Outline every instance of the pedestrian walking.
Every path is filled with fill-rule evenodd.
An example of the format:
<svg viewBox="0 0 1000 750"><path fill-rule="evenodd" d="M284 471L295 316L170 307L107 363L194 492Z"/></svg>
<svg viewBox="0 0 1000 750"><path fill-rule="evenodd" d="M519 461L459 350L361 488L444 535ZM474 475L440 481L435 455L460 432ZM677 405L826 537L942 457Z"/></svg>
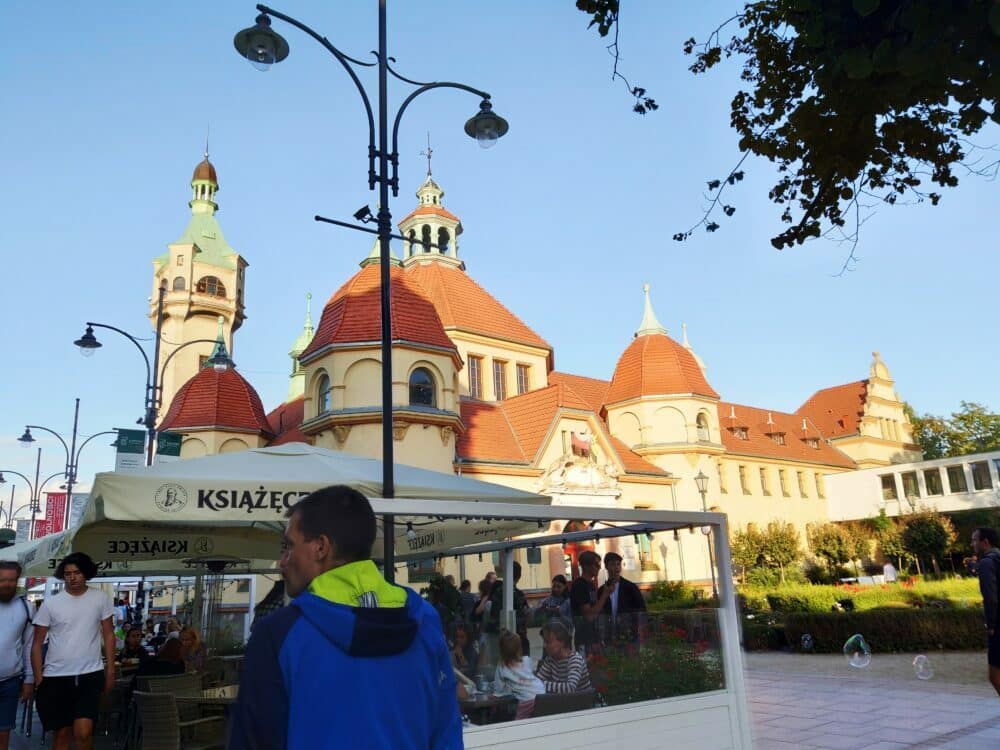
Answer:
<svg viewBox="0 0 1000 750"><path fill-rule="evenodd" d="M101 692L111 692L114 685L115 639L113 626L114 610L111 599L100 590L86 585L97 573L96 565L88 555L77 552L66 556L56 568L55 577L65 583L64 591L45 600L35 616L31 661L36 689L36 705L44 730L53 733L53 750L69 750L72 741L77 750L91 750L94 723L97 717ZM42 645L47 637L48 647L43 664ZM106 662L102 666L101 655L102 642Z"/></svg>
<svg viewBox="0 0 1000 750"><path fill-rule="evenodd" d="M27 702L32 697L34 680L30 659L33 636L31 607L25 599L17 596L17 587L22 567L16 562L0 561L0 750L8 750L11 729L15 727L18 702Z"/></svg>
<svg viewBox="0 0 1000 750"><path fill-rule="evenodd" d="M367 498L347 486L331 486L308 495L289 511L280 566L292 603L258 622L246 649L240 691L230 719L229 750L353 750L461 750L463 743L454 672L439 616L414 590L386 582L370 556L376 536L376 519Z"/></svg>
<svg viewBox="0 0 1000 750"><path fill-rule="evenodd" d="M988 666L989 681L1000 696L1000 548L1000 538L997 531L991 528L979 528L972 532L972 547L977 559L977 568L981 593L983 598L983 607L987 634Z"/></svg>

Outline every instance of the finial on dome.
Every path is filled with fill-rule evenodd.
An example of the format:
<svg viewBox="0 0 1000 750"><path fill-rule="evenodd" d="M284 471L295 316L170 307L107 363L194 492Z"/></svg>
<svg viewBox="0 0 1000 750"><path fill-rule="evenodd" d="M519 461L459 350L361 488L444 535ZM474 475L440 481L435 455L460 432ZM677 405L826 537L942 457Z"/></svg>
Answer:
<svg viewBox="0 0 1000 750"><path fill-rule="evenodd" d="M313 325L311 317L311 301L312 297L311 293L307 292L305 296L306 296L306 316L305 321L304 328L313 331Z"/></svg>
<svg viewBox="0 0 1000 750"><path fill-rule="evenodd" d="M224 325L225 327L225 319L221 314L218 318L218 331L215 346L210 357L206 361L204 367L212 366L216 372L223 372L228 369L235 368L235 364L229 356L225 342Z"/></svg>
<svg viewBox="0 0 1000 750"><path fill-rule="evenodd" d="M689 349L691 348L688 339L687 330L687 326L686 322L682 324L682 343L684 347Z"/></svg>
<svg viewBox="0 0 1000 750"><path fill-rule="evenodd" d="M647 335L658 334L667 335L667 330L658 320L652 306L650 296L650 284L643 284L644 302L644 314L639 329L635 332L635 337Z"/></svg>

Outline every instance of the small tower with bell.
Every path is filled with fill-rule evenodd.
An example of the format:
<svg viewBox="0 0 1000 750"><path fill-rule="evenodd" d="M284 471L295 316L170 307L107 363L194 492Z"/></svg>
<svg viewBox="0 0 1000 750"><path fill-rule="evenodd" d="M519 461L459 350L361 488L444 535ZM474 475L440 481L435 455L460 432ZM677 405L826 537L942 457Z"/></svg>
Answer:
<svg viewBox="0 0 1000 750"><path fill-rule="evenodd" d="M428 137L427 151L423 152L427 159L427 177L416 193L419 205L398 224L405 238L402 264L404 268L417 263L437 262L464 268L464 263L460 260L458 238L463 229L459 218L444 208L442 200L445 193L432 177L431 159L433 154Z"/></svg>

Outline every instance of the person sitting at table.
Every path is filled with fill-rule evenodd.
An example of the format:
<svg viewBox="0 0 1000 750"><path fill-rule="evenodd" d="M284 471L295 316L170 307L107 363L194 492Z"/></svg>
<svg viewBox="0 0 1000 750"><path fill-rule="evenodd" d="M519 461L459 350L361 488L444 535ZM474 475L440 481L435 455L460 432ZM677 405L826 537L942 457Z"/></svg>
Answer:
<svg viewBox="0 0 1000 750"><path fill-rule="evenodd" d="M126 633L124 646L118 654L116 660L124 666L133 665L140 665L150 658L148 653L142 645L142 632L137 628L133 628Z"/></svg>
<svg viewBox="0 0 1000 750"><path fill-rule="evenodd" d="M495 672L494 693L498 695L513 695L518 701L516 719L531 717L534 706L535 696L546 692L546 687L539 678L532 674L531 656L523 656L520 635L505 630L499 638L500 663Z"/></svg>
<svg viewBox="0 0 1000 750"><path fill-rule="evenodd" d="M130 694L135 688L137 677L156 677L182 675L185 671L185 667L181 652L181 646L178 639L170 639L163 645L155 658L148 659L140 664L139 668L132 680L130 687Z"/></svg>
<svg viewBox="0 0 1000 750"><path fill-rule="evenodd" d="M456 623L453 644L451 650L452 666L467 677L473 678L476 672L479 655L471 634L470 627L463 623Z"/></svg>
<svg viewBox="0 0 1000 750"><path fill-rule="evenodd" d="M183 628L180 633L179 638L182 656L186 667L186 671L191 672L204 671L205 653L199 631L196 628L188 626Z"/></svg>
<svg viewBox="0 0 1000 750"><path fill-rule="evenodd" d="M544 655L535 671L535 675L544 683L546 693L570 693L589 689L591 685L588 667L585 658L572 648L572 638L569 628L558 619L552 619L542 629Z"/></svg>

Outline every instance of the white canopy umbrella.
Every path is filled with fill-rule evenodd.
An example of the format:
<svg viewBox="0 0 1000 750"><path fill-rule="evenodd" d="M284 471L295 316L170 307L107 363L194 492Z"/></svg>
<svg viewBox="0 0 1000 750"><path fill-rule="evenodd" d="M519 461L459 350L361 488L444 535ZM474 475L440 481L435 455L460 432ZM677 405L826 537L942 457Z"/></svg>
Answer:
<svg viewBox="0 0 1000 750"><path fill-rule="evenodd" d="M345 483L373 499L381 497L382 462L296 442L271 448L256 449L173 462L129 471L98 473L79 525L69 531L8 548L6 558L16 555L28 575L49 575L56 562L71 550L89 553L105 575L166 573L191 574L206 561L221 561L239 567L229 573L271 567L280 555L279 541L286 511L307 494L330 485ZM469 543L504 538L538 529L534 520L512 519L477 521L476 502L549 505L547 497L462 477L398 464L394 467L396 496L411 500L465 501L470 505L467 518L409 515L396 515L396 549L399 556L429 555ZM377 560L381 557L381 541L372 550Z"/></svg>

